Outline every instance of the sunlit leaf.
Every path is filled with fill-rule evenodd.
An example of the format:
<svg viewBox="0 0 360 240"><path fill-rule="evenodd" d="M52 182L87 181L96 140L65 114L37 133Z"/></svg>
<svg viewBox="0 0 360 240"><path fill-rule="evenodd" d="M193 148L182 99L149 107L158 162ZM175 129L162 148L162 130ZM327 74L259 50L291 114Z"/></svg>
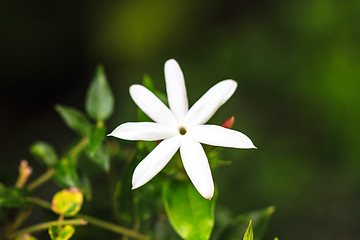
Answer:
<svg viewBox="0 0 360 240"><path fill-rule="evenodd" d="M211 200L204 199L196 190L193 185L188 182L172 181L166 184L163 189L163 199L165 203L165 208L171 224L177 233L184 239L196 239L201 240L209 239L214 223L214 215L215 197Z"/></svg>
<svg viewBox="0 0 360 240"><path fill-rule="evenodd" d="M90 127L91 126L88 120L84 114L80 111L74 108L68 106L60 105L56 105L55 108L62 118L67 126L79 134L83 136L87 135Z"/></svg>
<svg viewBox="0 0 360 240"><path fill-rule="evenodd" d="M44 164L49 167L54 165L58 160L58 157L53 147L49 144L45 142L39 141L30 146L30 150L31 154L40 162Z"/></svg>
<svg viewBox="0 0 360 240"><path fill-rule="evenodd" d="M73 216L77 214L80 210L83 202L83 196L80 190L76 188L68 188L70 189L65 189L56 193L53 198L51 207L54 212L60 215L69 216Z"/></svg>
<svg viewBox="0 0 360 240"><path fill-rule="evenodd" d="M48 230L51 240L67 240L71 238L75 232L75 228L73 226L69 225L62 227L57 224L52 224Z"/></svg>
<svg viewBox="0 0 360 240"><path fill-rule="evenodd" d="M99 122L105 120L112 114L114 106L114 99L112 93L102 66L98 66L96 70L95 75L90 85L87 93L86 104L86 109L88 114L94 119Z"/></svg>
<svg viewBox="0 0 360 240"><path fill-rule="evenodd" d="M253 229L254 239L261 240L265 232L270 218L276 209L272 205L270 207L256 211L251 212L243 214L232 220L230 222L221 232L218 237L218 239L241 239L248 226L249 221L251 220L251 224Z"/></svg>
<svg viewBox="0 0 360 240"><path fill-rule="evenodd" d="M7 207L28 207L32 205L33 205L32 200L31 201L32 194L28 191L26 189L20 188L10 187L8 188L0 188L0 208Z"/></svg>
<svg viewBox="0 0 360 240"><path fill-rule="evenodd" d="M248 227L244 235L243 240L253 240L253 229L251 223L251 219L248 226Z"/></svg>

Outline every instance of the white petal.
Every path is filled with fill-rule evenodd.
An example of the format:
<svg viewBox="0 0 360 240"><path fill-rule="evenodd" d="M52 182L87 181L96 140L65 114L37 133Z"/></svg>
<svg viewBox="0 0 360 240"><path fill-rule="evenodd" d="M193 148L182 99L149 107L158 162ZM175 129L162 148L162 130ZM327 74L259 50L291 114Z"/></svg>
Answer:
<svg viewBox="0 0 360 240"><path fill-rule="evenodd" d="M237 83L233 80L225 80L218 83L211 88L191 107L186 116L184 120L184 125L188 126L191 125L198 125L206 123L210 119L220 106L222 106L232 95L236 89Z"/></svg>
<svg viewBox="0 0 360 240"><path fill-rule="evenodd" d="M165 64L165 69L164 67L165 73L166 87L169 105L171 110L175 113L179 120L182 120L185 116L188 110L188 102L186 89L183 74L179 65L174 59L169 59Z"/></svg>
<svg viewBox="0 0 360 240"><path fill-rule="evenodd" d="M132 189L138 188L146 183L154 177L157 173L161 171L170 160L179 148L181 141L181 136L176 136L171 138L164 140L149 153L137 166L134 171L132 179Z"/></svg>
<svg viewBox="0 0 360 240"><path fill-rule="evenodd" d="M240 132L215 125L197 125L199 126L194 126L188 129L187 136L188 136L196 141L206 144L210 145L226 147L246 149L251 148L256 148L250 139L244 134Z"/></svg>
<svg viewBox="0 0 360 240"><path fill-rule="evenodd" d="M150 91L142 85L132 85L130 88L130 94L132 98L139 108L153 120L158 123L171 124L176 124L177 120L175 116L167 106L160 100Z"/></svg>
<svg viewBox="0 0 360 240"><path fill-rule="evenodd" d="M119 138L127 140L135 140L154 141L169 138L177 134L177 129L172 127L168 125L150 122L131 122L122 124L116 128L113 132L108 135L113 136Z"/></svg>
<svg viewBox="0 0 360 240"><path fill-rule="evenodd" d="M180 147L180 152L183 164L188 176L197 190L204 198L209 199L213 198L214 190L214 185L210 168L207 158L201 144L189 138L185 137Z"/></svg>

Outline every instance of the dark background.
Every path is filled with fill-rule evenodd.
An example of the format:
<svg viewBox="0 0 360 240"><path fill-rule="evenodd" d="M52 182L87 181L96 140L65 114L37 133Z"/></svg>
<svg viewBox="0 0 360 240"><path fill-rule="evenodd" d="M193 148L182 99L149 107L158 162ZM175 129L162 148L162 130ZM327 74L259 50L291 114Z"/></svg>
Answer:
<svg viewBox="0 0 360 240"><path fill-rule="evenodd" d="M19 160L26 158L33 167L35 177L45 170L29 155L28 148L35 140L49 141L60 153L75 135L66 127L52 107L58 102L83 109L86 90L97 63L104 65L116 99L115 113L107 124L110 131L122 122L136 121L136 108L128 94L128 85L141 82L143 74L150 74L159 90L164 90L163 65L167 59L174 58L180 63L185 76L190 104L194 103L207 89L220 80L231 78L236 80L239 86L233 97L212 119L212 123L220 123L232 115L236 118L234 128L248 134L259 150L224 150L225 157L233 162L232 167L223 167L214 177L219 189L218 204L228 206L237 214L273 205L277 209L270 223L266 239L272 239L277 236L281 239L358 239L360 235L359 225L360 219L359 161L360 153L360 102L358 97L360 88L360 1L331 0L219 1L164 0L112 1L40 1L6 0L0 2L0 181L9 186L16 181Z"/></svg>

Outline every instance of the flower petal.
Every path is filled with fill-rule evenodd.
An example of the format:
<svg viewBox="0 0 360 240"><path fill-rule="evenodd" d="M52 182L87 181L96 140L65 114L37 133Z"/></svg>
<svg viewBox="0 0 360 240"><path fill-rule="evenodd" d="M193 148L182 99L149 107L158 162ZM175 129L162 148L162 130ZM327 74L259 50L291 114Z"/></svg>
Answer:
<svg viewBox="0 0 360 240"><path fill-rule="evenodd" d="M174 59L169 59L165 64L165 69L164 67L165 73L166 87L169 105L171 110L175 113L179 120L182 120L185 116L188 110L188 102L186 89L183 74L179 65Z"/></svg>
<svg viewBox="0 0 360 240"><path fill-rule="evenodd" d="M170 109L150 91L142 85L132 85L130 88L130 94L135 103L137 104L140 109L152 119L156 122L160 123L169 124L177 124L177 120L176 117Z"/></svg>
<svg viewBox="0 0 360 240"><path fill-rule="evenodd" d="M168 125L150 122L131 122L122 124L116 128L113 132L108 135L113 136L119 138L127 140L136 140L153 141L160 140L172 137L177 134L177 129L173 128Z"/></svg>
<svg viewBox="0 0 360 240"><path fill-rule="evenodd" d="M132 179L132 189L135 189L143 185L153 178L157 173L161 171L170 160L179 148L181 141L181 136L176 136L171 138L164 140L151 151L137 166L134 171Z"/></svg>
<svg viewBox="0 0 360 240"><path fill-rule="evenodd" d="M211 88L191 107L186 116L184 120L184 125L189 126L194 125L198 125L206 123L210 119L220 106L222 106L232 95L236 89L237 83L233 80L225 80L218 83Z"/></svg>
<svg viewBox="0 0 360 240"><path fill-rule="evenodd" d="M201 144L189 138L185 137L180 147L180 152L183 164L188 176L197 190L204 198L209 199L213 198L214 190L214 185L210 168L207 158Z"/></svg>
<svg viewBox="0 0 360 240"><path fill-rule="evenodd" d="M215 125L199 125L197 126L193 126L188 129L187 136L193 139L198 142L210 145L226 147L246 149L251 148L256 148L250 139L244 134L240 132Z"/></svg>

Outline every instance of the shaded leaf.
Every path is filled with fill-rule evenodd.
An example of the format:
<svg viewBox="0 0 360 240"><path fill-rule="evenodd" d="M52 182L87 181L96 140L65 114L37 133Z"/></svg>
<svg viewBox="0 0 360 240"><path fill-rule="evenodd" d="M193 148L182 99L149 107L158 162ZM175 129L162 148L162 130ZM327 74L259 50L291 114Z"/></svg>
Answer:
<svg viewBox="0 0 360 240"><path fill-rule="evenodd" d="M76 169L76 165L74 160L70 158L66 158L61 160L56 163L54 169L55 169L55 173L53 178L55 182L61 186L66 188L71 187L80 187L80 183L78 175Z"/></svg>
<svg viewBox="0 0 360 240"><path fill-rule="evenodd" d="M53 197L51 206L53 211L58 214L60 215L69 216L73 216L77 214L80 210L83 202L83 196L79 189L75 188L68 188L70 189L65 189L56 193Z"/></svg>
<svg viewBox="0 0 360 240"><path fill-rule="evenodd" d="M20 188L11 187L7 188L0 188L0 208L7 207L28 207L33 205L33 203L31 199L32 195L30 192L23 188Z"/></svg>
<svg viewBox="0 0 360 240"><path fill-rule="evenodd" d="M89 159L97 165L106 171L109 171L110 167L110 157L105 146L102 144L100 144L96 149L93 155L89 154Z"/></svg>
<svg viewBox="0 0 360 240"><path fill-rule="evenodd" d="M163 188L163 199L165 203L165 208L171 224L177 233L184 239L195 239L200 240L205 239L209 239L214 223L214 215L215 197L211 200L204 199L196 190L193 185L188 182L172 181L166 184Z"/></svg>
<svg viewBox="0 0 360 240"><path fill-rule="evenodd" d="M100 122L105 120L112 114L114 106L114 98L112 93L102 66L98 66L96 70L95 75L90 85L87 93L86 102L86 108L88 115L97 121Z"/></svg>
<svg viewBox="0 0 360 240"><path fill-rule="evenodd" d="M232 220L230 222L221 232L218 237L218 239L230 239L228 240L237 239L241 239L248 226L249 221L252 220L252 225L254 237L257 240L261 240L265 232L270 218L276 209L272 205L270 207L263 209L243 214Z"/></svg>
<svg viewBox="0 0 360 240"><path fill-rule="evenodd" d="M80 111L74 108L68 106L60 105L56 105L55 108L56 110L60 115L64 121L66 125L77 133L83 136L87 135L90 127L91 126L88 120L84 114Z"/></svg>
<svg viewBox="0 0 360 240"><path fill-rule="evenodd" d="M49 144L45 142L39 141L30 146L30 151L31 153L39 162L44 164L49 167L53 166L58 160L58 157L53 147Z"/></svg>
<svg viewBox="0 0 360 240"><path fill-rule="evenodd" d="M94 155L98 147L104 138L106 133L106 129L104 125L102 124L97 124L96 126L92 126L89 128L89 132L88 136L89 142L86 148L87 153L90 155Z"/></svg>
<svg viewBox="0 0 360 240"><path fill-rule="evenodd" d="M251 223L251 219L248 226L248 227L244 235L244 236L243 240L253 240L253 229Z"/></svg>
<svg viewBox="0 0 360 240"><path fill-rule="evenodd" d="M71 238L75 232L75 228L73 226L69 225L62 227L57 224L52 224L48 230L51 240L67 240Z"/></svg>

